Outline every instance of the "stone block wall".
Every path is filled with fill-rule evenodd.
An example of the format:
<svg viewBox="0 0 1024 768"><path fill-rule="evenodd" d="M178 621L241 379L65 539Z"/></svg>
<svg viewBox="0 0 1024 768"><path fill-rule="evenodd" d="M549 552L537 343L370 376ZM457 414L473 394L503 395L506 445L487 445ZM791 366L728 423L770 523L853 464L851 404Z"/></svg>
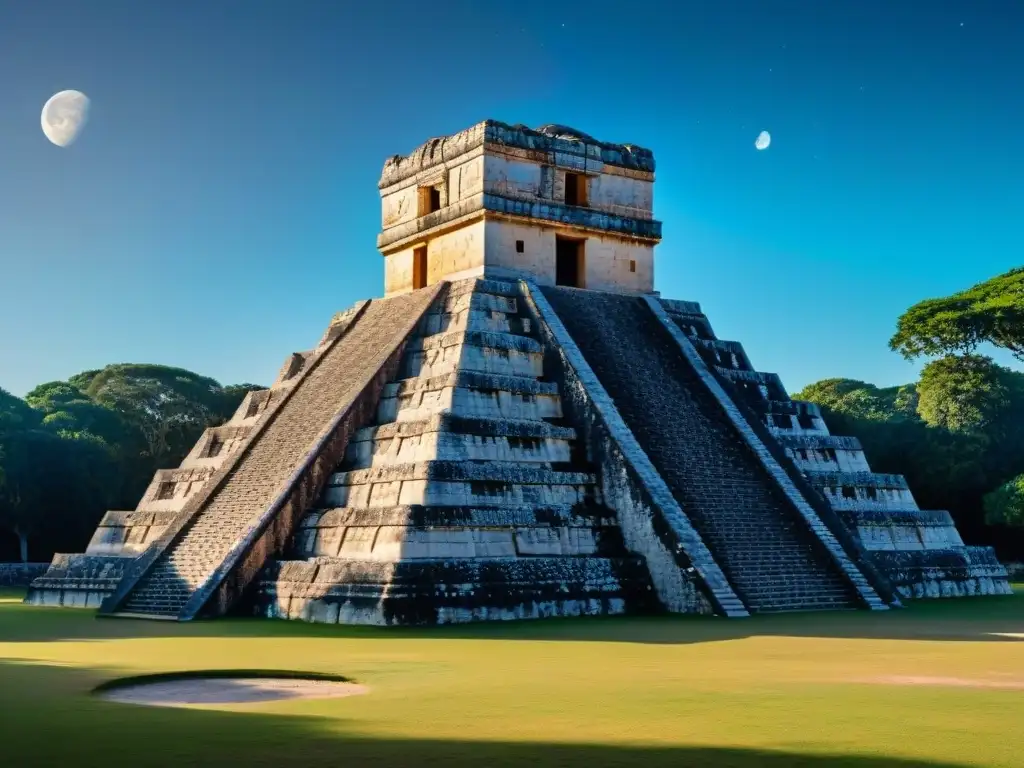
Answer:
<svg viewBox="0 0 1024 768"><path fill-rule="evenodd" d="M661 237L661 224L653 219L653 155L641 148L600 143L588 137L544 133L487 121L453 136L432 140L406 157L390 158L381 177L382 230L377 243L386 260L385 296L412 290L414 249L426 246L428 253L428 286L442 279L459 280L477 277L496 279L534 279L543 284L555 284L555 233L585 240L585 287L650 293L653 289L653 246ZM567 173L576 173L584 181L583 199L567 197ZM434 210L423 208L427 188L438 198ZM480 237L484 219L488 224Z"/></svg>

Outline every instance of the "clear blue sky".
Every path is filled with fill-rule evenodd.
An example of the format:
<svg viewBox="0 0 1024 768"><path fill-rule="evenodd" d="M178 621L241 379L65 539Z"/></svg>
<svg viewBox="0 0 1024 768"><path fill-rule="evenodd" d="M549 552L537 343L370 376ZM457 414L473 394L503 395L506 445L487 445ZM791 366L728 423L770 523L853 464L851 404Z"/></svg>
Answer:
<svg viewBox="0 0 1024 768"><path fill-rule="evenodd" d="M913 380L917 370L885 346L900 311L922 298L947 294L1024 262L1024 158L1020 133L1024 124L1024 5L1009 0L873 1L559 2L271 0L90 0L10 1L0 12L0 385L20 395L39 383L114 362L157 362L185 367L227 382L269 383L287 353L314 345L332 313L382 291L382 260L374 246L380 220L376 183L385 158L488 117L527 124L565 123L603 139L649 146L657 157L656 216L664 222L664 242L656 251L656 286L665 296L701 301L720 337L742 341L758 368L779 372L792 392L821 377L847 376L887 385ZM91 119L77 142L64 150L45 141L38 117L46 98L61 89L80 89L92 99ZM758 153L752 143L761 129L773 133L771 149Z"/></svg>

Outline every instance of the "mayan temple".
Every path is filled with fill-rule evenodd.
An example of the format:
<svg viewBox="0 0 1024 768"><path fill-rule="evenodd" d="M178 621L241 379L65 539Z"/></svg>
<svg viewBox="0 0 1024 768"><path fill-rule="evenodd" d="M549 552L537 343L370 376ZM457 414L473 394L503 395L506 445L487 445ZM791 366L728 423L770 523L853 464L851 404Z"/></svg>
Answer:
<svg viewBox="0 0 1024 768"><path fill-rule="evenodd" d="M178 468L159 470L135 511L110 511L104 517L84 554L58 554L26 598L29 603L94 608L104 615L186 620L234 612L329 623L410 624L663 611L740 617L755 613L823 609L888 609L909 598L1010 594L1007 574L990 549L965 546L948 512L919 510L903 477L873 473L857 439L831 435L816 405L791 400L777 375L755 370L739 342L719 340L697 302L664 299L654 290L655 252L663 227L653 217L654 156L640 146L603 143L562 125L533 129L487 121L386 161L381 178L382 228L377 243L385 264L384 298L362 301L334 317L315 349L290 355L270 389L249 394L228 423L208 430Z"/></svg>

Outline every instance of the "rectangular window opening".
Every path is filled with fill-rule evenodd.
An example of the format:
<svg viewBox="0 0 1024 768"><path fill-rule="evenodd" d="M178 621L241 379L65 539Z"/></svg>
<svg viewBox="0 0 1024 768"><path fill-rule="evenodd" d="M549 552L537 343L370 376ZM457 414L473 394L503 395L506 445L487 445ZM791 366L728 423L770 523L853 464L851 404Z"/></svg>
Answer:
<svg viewBox="0 0 1024 768"><path fill-rule="evenodd" d="M441 209L441 191L439 187L420 187L418 191L418 215L422 217Z"/></svg>
<svg viewBox="0 0 1024 768"><path fill-rule="evenodd" d="M523 240L516 240L515 247L517 253L523 253L525 249L525 245Z"/></svg>
<svg viewBox="0 0 1024 768"><path fill-rule="evenodd" d="M426 287L427 283L427 246L422 246L415 249L413 253L413 275L412 286L414 290Z"/></svg>
<svg viewBox="0 0 1024 768"><path fill-rule="evenodd" d="M636 272L636 261L634 260L630 260L629 265L629 270L632 274Z"/></svg>
<svg viewBox="0 0 1024 768"><path fill-rule="evenodd" d="M571 206L587 206L587 177L582 174L566 172L565 177L565 204Z"/></svg>
<svg viewBox="0 0 1024 768"><path fill-rule="evenodd" d="M584 241L556 236L556 285L583 288L584 284L583 276L585 263L584 258Z"/></svg>

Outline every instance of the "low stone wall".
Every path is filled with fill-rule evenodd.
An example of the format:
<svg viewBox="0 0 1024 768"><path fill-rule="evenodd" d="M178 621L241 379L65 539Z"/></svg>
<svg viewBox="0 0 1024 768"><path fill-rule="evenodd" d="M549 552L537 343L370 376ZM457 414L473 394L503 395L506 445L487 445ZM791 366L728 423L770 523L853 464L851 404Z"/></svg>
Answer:
<svg viewBox="0 0 1024 768"><path fill-rule="evenodd" d="M961 547L953 549L886 551L882 550L872 553L876 563L887 575L903 598L931 598L962 597L980 595L1007 595L1012 593L1006 577L1007 569L999 563L991 547Z"/></svg>
<svg viewBox="0 0 1024 768"><path fill-rule="evenodd" d="M34 579L24 602L33 605L56 606L86 608L97 608L105 597L111 593L123 575L126 568L134 559L120 556L57 553L44 572Z"/></svg>
<svg viewBox="0 0 1024 768"><path fill-rule="evenodd" d="M28 587L31 581L45 573L49 565L48 563L29 563L25 564L18 562L14 563L0 563L0 587Z"/></svg>

